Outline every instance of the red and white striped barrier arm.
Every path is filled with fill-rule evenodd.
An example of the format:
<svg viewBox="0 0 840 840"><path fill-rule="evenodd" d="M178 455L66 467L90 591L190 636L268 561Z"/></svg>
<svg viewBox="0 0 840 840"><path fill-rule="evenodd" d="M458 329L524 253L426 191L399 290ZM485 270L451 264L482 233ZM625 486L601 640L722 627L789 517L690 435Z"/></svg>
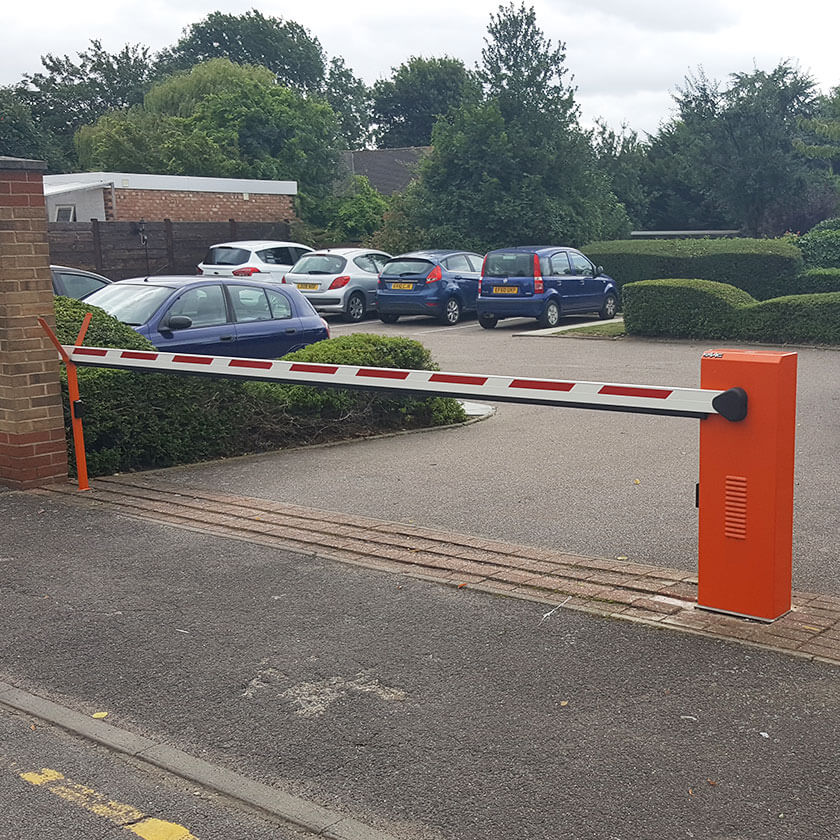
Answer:
<svg viewBox="0 0 840 840"><path fill-rule="evenodd" d="M71 362L77 365L187 374L197 374L307 385L415 393L422 396L446 396L491 401L513 402L703 418L711 414L721 414L731 420L741 420L746 412L746 395L732 395L737 389L722 391L490 375L456 373L229 357L63 345ZM730 416L729 402L737 402L743 396L743 411L740 416Z"/></svg>

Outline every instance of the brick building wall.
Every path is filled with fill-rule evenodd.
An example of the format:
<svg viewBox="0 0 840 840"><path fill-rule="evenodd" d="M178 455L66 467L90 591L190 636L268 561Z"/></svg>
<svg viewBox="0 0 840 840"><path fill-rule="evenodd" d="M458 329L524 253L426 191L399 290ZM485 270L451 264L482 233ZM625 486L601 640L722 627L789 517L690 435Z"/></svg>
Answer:
<svg viewBox="0 0 840 840"><path fill-rule="evenodd" d="M0 485L17 489L25 489L67 478L67 452L57 352L35 319L43 315L54 329L54 301L49 268L49 252L43 183L44 162L0 157Z"/></svg>
<svg viewBox="0 0 840 840"><path fill-rule="evenodd" d="M160 221L167 219L174 221L199 221L226 222L232 218L242 222L263 221L277 221L288 222L295 219L291 195L248 194L247 199L240 193L160 190L145 190L117 188L115 192L115 219L121 221L133 220ZM107 215L111 197L106 194L106 218L114 221L114 214Z"/></svg>

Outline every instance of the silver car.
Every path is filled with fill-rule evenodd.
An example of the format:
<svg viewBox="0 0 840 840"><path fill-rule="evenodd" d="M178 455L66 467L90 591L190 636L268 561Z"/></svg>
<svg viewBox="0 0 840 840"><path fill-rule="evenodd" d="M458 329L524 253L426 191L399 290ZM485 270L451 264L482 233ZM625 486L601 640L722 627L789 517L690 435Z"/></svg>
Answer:
<svg viewBox="0 0 840 840"><path fill-rule="evenodd" d="M360 322L376 304L378 276L384 266L391 258L387 253L361 248L332 248L317 251L303 255L285 276L285 283L294 284L320 313L342 313L349 322Z"/></svg>

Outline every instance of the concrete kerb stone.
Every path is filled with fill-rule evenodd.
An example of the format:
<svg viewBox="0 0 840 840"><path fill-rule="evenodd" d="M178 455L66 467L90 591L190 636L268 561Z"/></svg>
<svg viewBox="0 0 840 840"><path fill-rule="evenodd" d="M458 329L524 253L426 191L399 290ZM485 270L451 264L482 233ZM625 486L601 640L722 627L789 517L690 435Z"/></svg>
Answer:
<svg viewBox="0 0 840 840"><path fill-rule="evenodd" d="M394 836L339 813L283 791L251 780L244 776L190 755L175 748L155 743L151 740L17 688L0 681L0 706L28 715L109 749L168 772L192 783L213 791L243 805L331 840L395 840Z"/></svg>

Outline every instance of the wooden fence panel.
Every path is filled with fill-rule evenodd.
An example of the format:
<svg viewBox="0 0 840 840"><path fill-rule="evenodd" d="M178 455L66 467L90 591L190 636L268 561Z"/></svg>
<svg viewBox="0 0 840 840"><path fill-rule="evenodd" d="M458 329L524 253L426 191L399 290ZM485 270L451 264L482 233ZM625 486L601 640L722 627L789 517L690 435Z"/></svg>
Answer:
<svg viewBox="0 0 840 840"><path fill-rule="evenodd" d="M166 220L162 222L107 222L48 223L51 263L76 267L98 272L114 280L138 276L168 274L197 274L197 263L202 261L210 245L224 241L254 239L287 240L289 236L289 225L282 222L173 222Z"/></svg>

